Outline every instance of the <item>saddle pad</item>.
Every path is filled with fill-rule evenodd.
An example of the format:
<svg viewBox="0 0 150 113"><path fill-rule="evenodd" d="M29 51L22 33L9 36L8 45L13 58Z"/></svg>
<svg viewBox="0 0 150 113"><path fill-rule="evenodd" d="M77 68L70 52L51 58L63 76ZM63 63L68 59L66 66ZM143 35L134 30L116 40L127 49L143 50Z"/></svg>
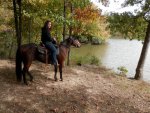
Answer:
<svg viewBox="0 0 150 113"><path fill-rule="evenodd" d="M44 48L46 47L38 46L37 49L38 52L42 54L46 54L46 51L49 52L48 49Z"/></svg>
<svg viewBox="0 0 150 113"><path fill-rule="evenodd" d="M44 47L42 46L38 46L37 48L38 52L42 54L46 54L46 50L48 55L49 53L50 55L50 51ZM59 53L59 48L55 48L57 49L57 56Z"/></svg>

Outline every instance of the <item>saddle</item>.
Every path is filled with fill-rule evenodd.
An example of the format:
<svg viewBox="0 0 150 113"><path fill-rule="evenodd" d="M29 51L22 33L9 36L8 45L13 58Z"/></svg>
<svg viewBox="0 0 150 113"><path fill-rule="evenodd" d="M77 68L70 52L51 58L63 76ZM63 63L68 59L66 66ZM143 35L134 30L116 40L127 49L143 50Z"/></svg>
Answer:
<svg viewBox="0 0 150 113"><path fill-rule="evenodd" d="M38 52L38 53L45 54L43 55L50 53L50 52L45 46L42 42L41 42L37 48Z"/></svg>
<svg viewBox="0 0 150 113"><path fill-rule="evenodd" d="M44 59L42 58L46 59L44 61L46 64L49 63L49 57L51 54L51 53L45 46L42 42L37 46L38 55L39 59ZM57 56L59 53L59 49L57 45L55 46L57 50Z"/></svg>

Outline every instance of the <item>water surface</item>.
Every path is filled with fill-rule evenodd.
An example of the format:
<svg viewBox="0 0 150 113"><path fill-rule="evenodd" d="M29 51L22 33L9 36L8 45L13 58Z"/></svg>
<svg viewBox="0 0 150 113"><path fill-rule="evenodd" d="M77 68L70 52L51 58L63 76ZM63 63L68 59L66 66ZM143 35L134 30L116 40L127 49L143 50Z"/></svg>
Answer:
<svg viewBox="0 0 150 113"><path fill-rule="evenodd" d="M93 55L97 57L101 60L102 64L103 65L109 68L111 68L117 72L118 71L117 69L118 67L123 66L128 70L128 74L127 72L128 77L132 77L135 75L135 71L140 55L142 48L143 45L142 45L141 41L133 40L131 41L123 39L109 39L107 43L103 45L89 45L91 44L86 45L82 45L82 47L78 49L73 48L72 51L73 55L75 53L79 55L80 56ZM150 81L150 50L149 48L148 54L146 58L145 64L144 67L144 74L143 79L147 81Z"/></svg>

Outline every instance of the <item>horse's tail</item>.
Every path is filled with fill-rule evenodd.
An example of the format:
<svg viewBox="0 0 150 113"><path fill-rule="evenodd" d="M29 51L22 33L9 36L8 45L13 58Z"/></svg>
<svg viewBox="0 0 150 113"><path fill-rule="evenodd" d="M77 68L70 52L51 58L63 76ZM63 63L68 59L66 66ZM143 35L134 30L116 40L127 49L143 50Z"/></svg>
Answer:
<svg viewBox="0 0 150 113"><path fill-rule="evenodd" d="M21 55L20 48L18 48L16 54L16 76L18 82L19 80L19 83L22 79L22 59Z"/></svg>

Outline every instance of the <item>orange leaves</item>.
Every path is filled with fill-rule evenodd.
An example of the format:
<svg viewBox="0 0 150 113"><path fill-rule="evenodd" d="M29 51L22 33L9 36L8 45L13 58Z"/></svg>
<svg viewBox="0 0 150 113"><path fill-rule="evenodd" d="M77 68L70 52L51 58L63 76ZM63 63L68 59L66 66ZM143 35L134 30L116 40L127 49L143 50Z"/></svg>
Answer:
<svg viewBox="0 0 150 113"><path fill-rule="evenodd" d="M101 14L100 10L99 10L95 8L91 5L88 6L84 8L79 8L75 9L75 19L80 21L87 22L91 22L100 17L100 12Z"/></svg>

